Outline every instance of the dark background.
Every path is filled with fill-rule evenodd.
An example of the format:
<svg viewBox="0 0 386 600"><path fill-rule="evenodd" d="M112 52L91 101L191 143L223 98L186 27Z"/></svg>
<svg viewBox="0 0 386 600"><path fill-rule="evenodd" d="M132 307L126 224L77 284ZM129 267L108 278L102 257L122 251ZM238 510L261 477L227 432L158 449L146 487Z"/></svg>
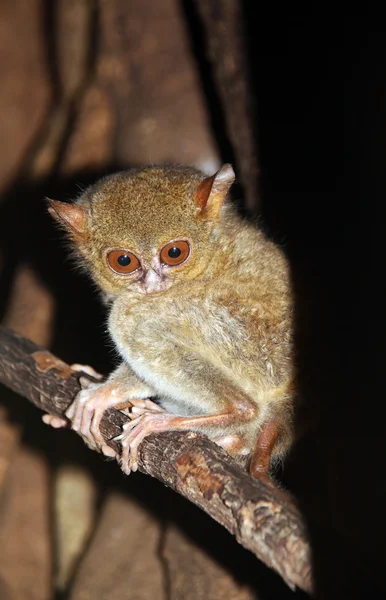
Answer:
<svg viewBox="0 0 386 600"><path fill-rule="evenodd" d="M364 19L337 21L316 15L312 17L271 18L253 36L254 18L250 17L250 47L259 105L257 113L262 171L262 195L265 219L286 242L292 259L297 305L298 340L302 387L316 424L296 453L296 488L305 513L309 516L318 586L327 598L385 597L385 520L382 508L385 502L385 481L382 464L385 453L383 380L385 352L385 261L384 252L385 224L383 207L385 195L385 31L374 31Z"/></svg>

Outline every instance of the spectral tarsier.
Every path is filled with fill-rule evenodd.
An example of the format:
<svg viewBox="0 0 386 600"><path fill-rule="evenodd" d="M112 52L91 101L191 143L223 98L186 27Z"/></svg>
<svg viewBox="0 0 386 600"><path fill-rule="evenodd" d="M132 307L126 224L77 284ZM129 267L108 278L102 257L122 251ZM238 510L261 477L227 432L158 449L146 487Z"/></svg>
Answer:
<svg viewBox="0 0 386 600"><path fill-rule="evenodd" d="M50 201L50 212L66 229L84 267L98 285L110 306L108 330L123 361L104 383L93 384L80 392L66 413L71 425L90 447L111 456L115 454L102 437L99 427L104 411L111 407L129 406L129 416L121 436L122 452L119 458L123 471L128 474L138 467L138 448L142 440L151 433L175 430L192 430L204 433L248 468L253 477L267 476L270 464L284 455L292 440L293 381L292 302L287 261L280 250L257 229L240 218L225 197L235 178L231 165L224 165L215 175L208 177L193 168L179 167L151 167L118 173L104 178L86 190L74 204ZM46 415L44 421L60 427L66 422Z"/></svg>

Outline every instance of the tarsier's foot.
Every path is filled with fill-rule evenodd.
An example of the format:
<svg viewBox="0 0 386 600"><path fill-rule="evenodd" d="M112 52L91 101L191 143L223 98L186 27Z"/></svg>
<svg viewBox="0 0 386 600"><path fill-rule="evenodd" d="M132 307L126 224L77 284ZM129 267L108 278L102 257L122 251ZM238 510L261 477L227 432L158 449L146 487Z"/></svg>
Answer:
<svg viewBox="0 0 386 600"><path fill-rule="evenodd" d="M138 467L138 449L143 439L152 433L167 431L171 429L171 422L176 420L175 415L167 414L161 407L149 400L145 400L146 405L142 407L138 405L132 407L130 415L132 419L123 425L123 433L114 439L121 441L122 447L122 452L119 461L122 469L125 474L129 475L131 471L136 471Z"/></svg>
<svg viewBox="0 0 386 600"><path fill-rule="evenodd" d="M47 413L42 416L42 419L44 423L54 428L60 428L69 427L70 425L69 421L65 419ZM71 369L76 372L83 372L94 378L99 380L103 379L103 375L96 372L91 366L78 364L71 365ZM82 387L87 388L92 382L85 377L80 380Z"/></svg>

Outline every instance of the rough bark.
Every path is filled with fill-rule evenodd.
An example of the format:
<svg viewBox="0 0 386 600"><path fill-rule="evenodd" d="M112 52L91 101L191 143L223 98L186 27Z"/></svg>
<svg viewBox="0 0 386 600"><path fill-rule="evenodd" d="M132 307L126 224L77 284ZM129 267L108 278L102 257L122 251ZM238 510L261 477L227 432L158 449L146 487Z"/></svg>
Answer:
<svg viewBox="0 0 386 600"><path fill-rule="evenodd" d="M153 476L197 505L230 531L243 546L251 551L266 564L277 571L292 589L297 587L310 592L312 587L311 580L310 553L305 527L295 506L286 500L281 491L269 488L261 482L252 480L246 473L241 471L235 462L216 445L205 437L194 432L186 433L174 432L148 436L141 445L139 467L141 471ZM48 352L5 328L0 327L0 381L14 391L26 397L42 410L61 416L80 388L78 381L79 373L73 373L68 365ZM101 425L101 431L110 445L118 450L118 445L110 439L117 435L126 418L118 411L112 410L106 413Z"/></svg>

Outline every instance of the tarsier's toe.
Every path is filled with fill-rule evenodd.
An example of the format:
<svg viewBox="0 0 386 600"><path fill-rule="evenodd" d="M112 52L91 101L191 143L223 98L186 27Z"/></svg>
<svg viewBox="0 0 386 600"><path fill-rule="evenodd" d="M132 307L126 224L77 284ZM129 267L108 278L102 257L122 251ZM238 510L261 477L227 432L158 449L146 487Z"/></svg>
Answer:
<svg viewBox="0 0 386 600"><path fill-rule="evenodd" d="M138 453L139 447L145 437L155 432L167 431L169 429L171 420L173 416L162 411L144 411L127 422L123 426L123 433L115 439L121 441L122 447L122 451L120 459L120 464L123 471L127 474L138 469Z"/></svg>
<svg viewBox="0 0 386 600"><path fill-rule="evenodd" d="M120 466L125 475L130 475L131 471L132 471L130 457L122 450L122 452L119 458L117 459Z"/></svg>
<svg viewBox="0 0 386 600"><path fill-rule="evenodd" d="M44 414L42 417L43 422L48 425L54 428L60 428L69 427L69 422L65 419L60 418L50 414Z"/></svg>
<svg viewBox="0 0 386 600"><path fill-rule="evenodd" d="M133 432L142 419L142 415L128 421L128 422L123 425L123 433L115 438L117 441L121 441L122 447L121 456L119 462L123 471L127 476L131 471L135 472L138 468L138 461L137 446L133 443L135 438Z"/></svg>
<svg viewBox="0 0 386 600"><path fill-rule="evenodd" d="M128 402L129 404L128 411L139 414L141 413L138 411L146 412L144 411L160 412L164 412L163 408L151 400L147 398L132 398Z"/></svg>
<svg viewBox="0 0 386 600"><path fill-rule="evenodd" d="M164 409L154 402L149 399L136 398L132 398L127 401L127 407L119 408L120 412L131 419L136 419L138 416L147 412L152 412L157 413L164 412Z"/></svg>

